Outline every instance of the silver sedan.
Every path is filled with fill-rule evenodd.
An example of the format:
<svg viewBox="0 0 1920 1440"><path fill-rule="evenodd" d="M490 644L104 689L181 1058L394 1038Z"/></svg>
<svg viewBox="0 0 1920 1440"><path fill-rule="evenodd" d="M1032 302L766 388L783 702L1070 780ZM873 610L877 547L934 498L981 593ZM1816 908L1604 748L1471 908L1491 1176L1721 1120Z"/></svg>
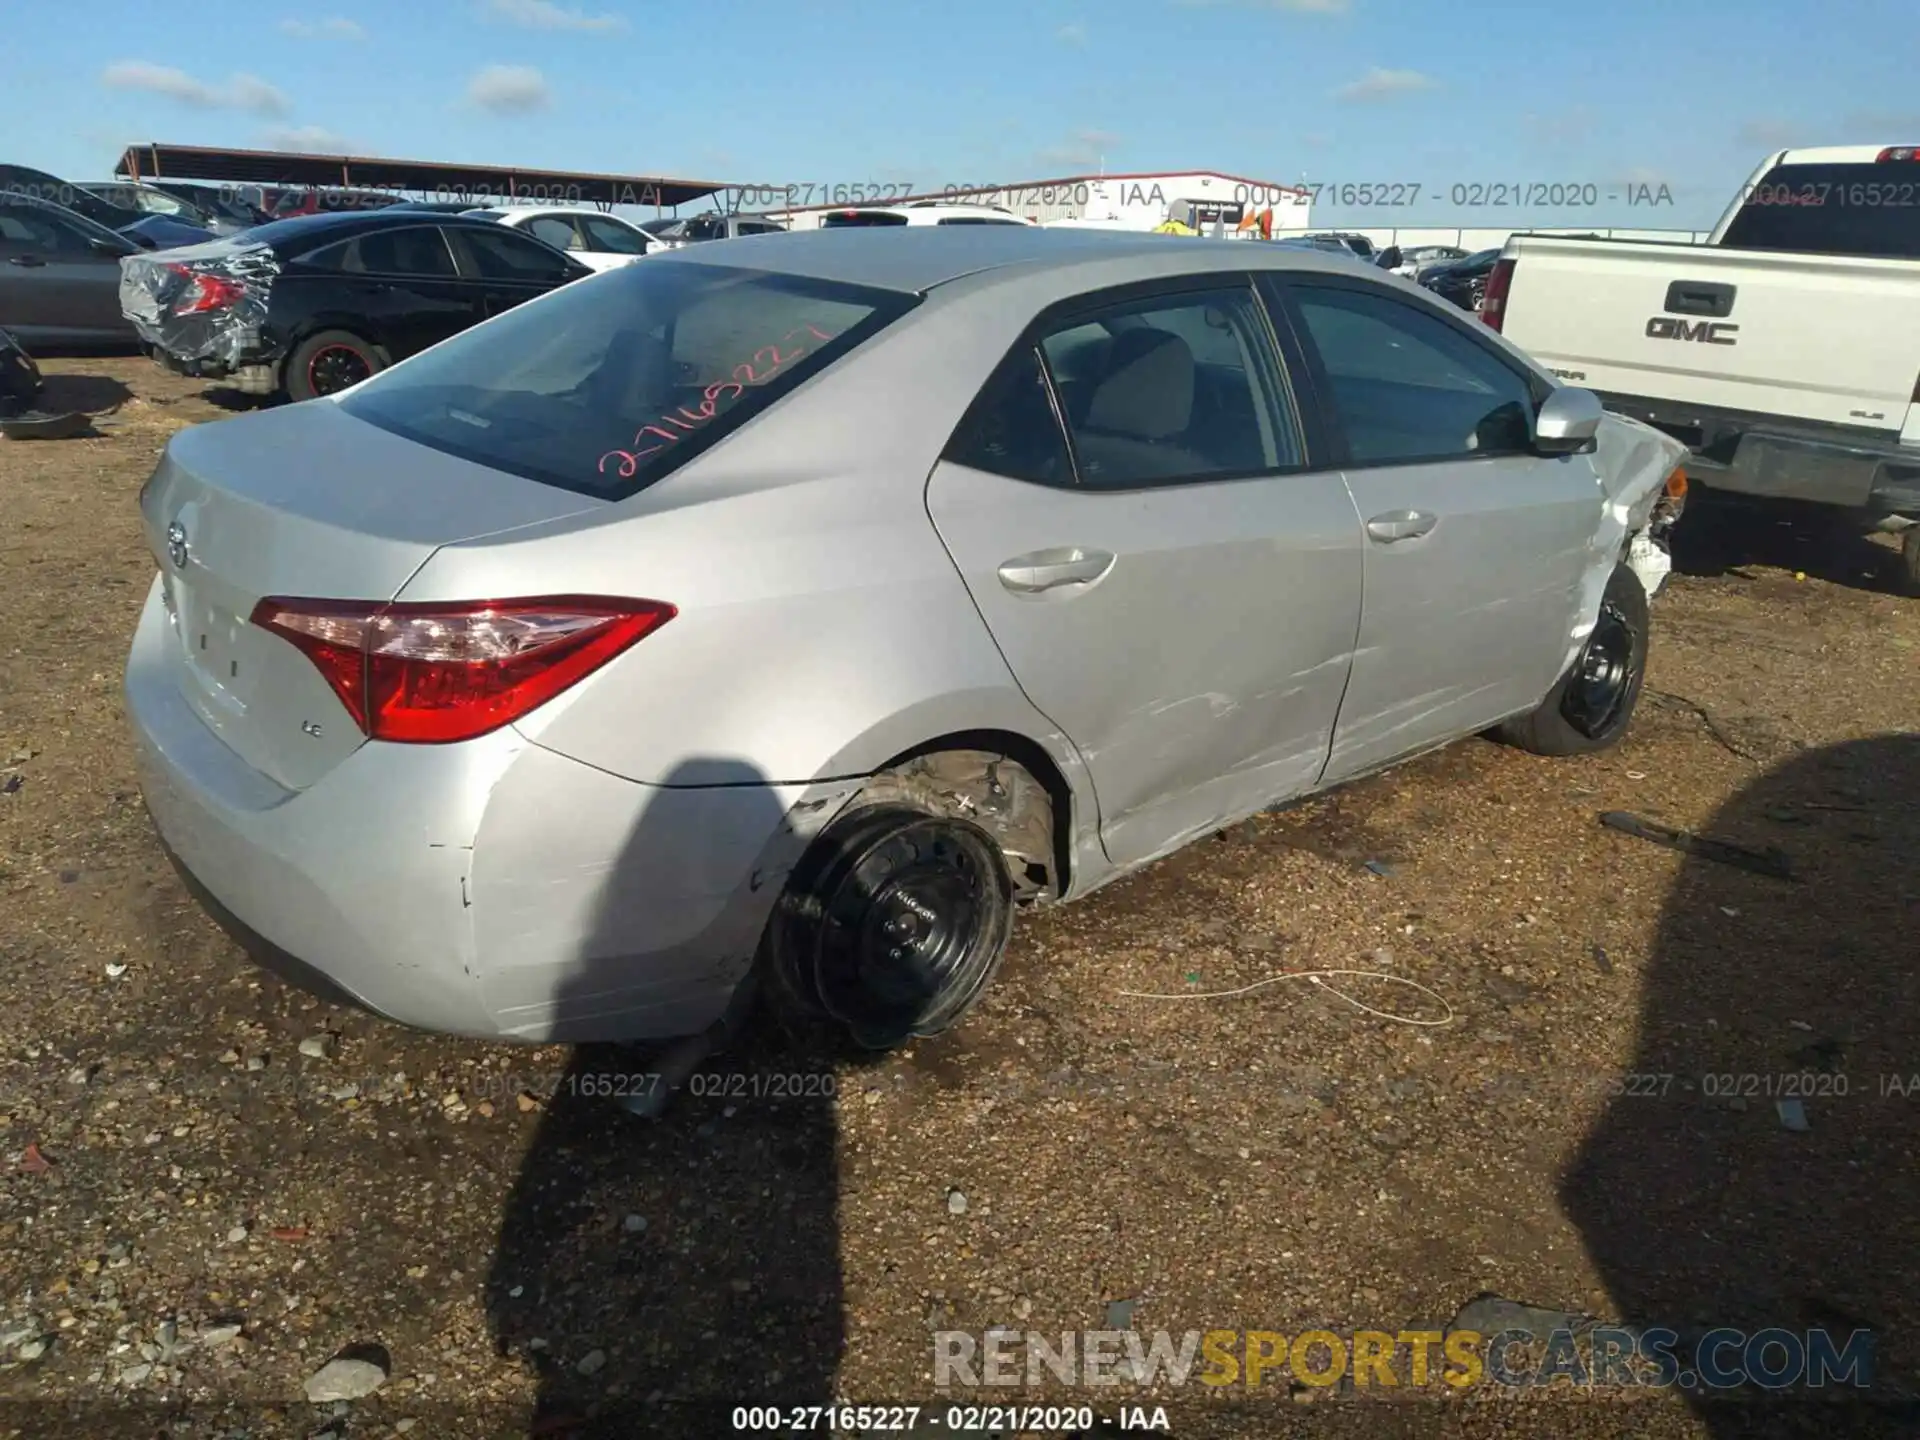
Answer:
<svg viewBox="0 0 1920 1440"><path fill-rule="evenodd" d="M829 231L692 247L582 281L484 322L338 395L179 432L141 496L159 571L133 641L125 684L149 808L164 843L207 906L258 956L322 992L412 1025L488 1038L646 1040L698 1035L762 993L807 1032L881 1048L953 1025L989 983L1019 905L1073 899L1251 813L1486 730L1543 754L1572 755L1617 742L1635 709L1682 447L1564 386L1471 317L1374 271L1298 249L1024 227Z"/></svg>

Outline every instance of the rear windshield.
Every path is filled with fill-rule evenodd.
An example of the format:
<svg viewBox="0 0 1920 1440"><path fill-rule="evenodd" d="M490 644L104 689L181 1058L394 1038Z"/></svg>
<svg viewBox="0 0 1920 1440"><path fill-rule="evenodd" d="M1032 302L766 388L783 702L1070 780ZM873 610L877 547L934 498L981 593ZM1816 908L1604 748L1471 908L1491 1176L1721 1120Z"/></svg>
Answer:
<svg viewBox="0 0 1920 1440"><path fill-rule="evenodd" d="M821 224L823 228L855 226L903 226L909 223L905 214L891 211L851 211L831 214L823 217Z"/></svg>
<svg viewBox="0 0 1920 1440"><path fill-rule="evenodd" d="M1732 248L1885 258L1920 258L1920 163L1785 164L1773 168L1747 193L1719 243Z"/></svg>
<svg viewBox="0 0 1920 1440"><path fill-rule="evenodd" d="M542 483L614 500L634 494L692 458L912 308L917 296L773 273L666 260L624 267L568 285L441 344L349 391L338 402L347 413L418 443Z"/></svg>

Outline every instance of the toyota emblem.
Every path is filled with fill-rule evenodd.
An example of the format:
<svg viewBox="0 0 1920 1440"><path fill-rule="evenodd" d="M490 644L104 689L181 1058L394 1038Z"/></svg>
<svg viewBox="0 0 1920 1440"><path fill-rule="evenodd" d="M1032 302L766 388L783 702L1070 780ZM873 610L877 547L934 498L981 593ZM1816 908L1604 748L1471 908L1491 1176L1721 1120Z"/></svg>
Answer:
<svg viewBox="0 0 1920 1440"><path fill-rule="evenodd" d="M168 557L176 568L185 568L189 558L189 549L186 530L182 524L177 521L169 525L166 536Z"/></svg>

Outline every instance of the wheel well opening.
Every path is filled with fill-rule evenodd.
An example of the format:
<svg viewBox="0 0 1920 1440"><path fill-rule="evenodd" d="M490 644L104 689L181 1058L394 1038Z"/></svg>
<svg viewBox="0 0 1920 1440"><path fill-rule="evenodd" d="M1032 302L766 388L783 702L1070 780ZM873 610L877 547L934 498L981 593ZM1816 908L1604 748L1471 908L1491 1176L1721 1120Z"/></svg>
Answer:
<svg viewBox="0 0 1920 1440"><path fill-rule="evenodd" d="M949 733L929 740L891 758L880 770L895 770L943 753L976 752L1002 756L1023 768L1044 791L1048 805L1051 849L1047 875L1040 882L1055 900L1068 893L1072 871L1073 794L1061 771L1047 751L1035 741L1011 731L975 730Z"/></svg>

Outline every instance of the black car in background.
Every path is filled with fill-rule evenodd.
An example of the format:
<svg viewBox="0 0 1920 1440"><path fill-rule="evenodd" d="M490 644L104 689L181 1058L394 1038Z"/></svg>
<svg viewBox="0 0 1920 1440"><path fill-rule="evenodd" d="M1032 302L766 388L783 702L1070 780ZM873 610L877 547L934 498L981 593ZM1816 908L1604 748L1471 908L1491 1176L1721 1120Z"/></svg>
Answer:
<svg viewBox="0 0 1920 1440"><path fill-rule="evenodd" d="M315 215L269 223L236 236L184 250L132 257L122 268L121 301L125 314L156 360L182 374L225 381L248 393L289 395L297 401L333 393L499 312L594 272L526 234L487 221L423 211L385 209Z"/></svg>
<svg viewBox="0 0 1920 1440"><path fill-rule="evenodd" d="M0 190L0 325L31 349L59 346L128 345L136 339L134 329L122 312L119 294L121 258L144 253L132 240L56 203L19 192Z"/></svg>
<svg viewBox="0 0 1920 1440"><path fill-rule="evenodd" d="M1418 278L1418 283L1463 309L1476 312L1489 275L1502 252L1499 247L1478 252L1458 262L1423 270Z"/></svg>
<svg viewBox="0 0 1920 1440"><path fill-rule="evenodd" d="M233 229L244 229L265 223L273 217L259 203L262 197L258 187L241 188L231 185L156 179L144 183L148 189L164 192L190 204L217 222L224 221Z"/></svg>
<svg viewBox="0 0 1920 1440"><path fill-rule="evenodd" d="M0 192L25 195L67 208L90 222L121 234L143 248L154 249L201 243L212 238L211 231L164 216L151 214L114 203L77 184L42 171L18 165L0 164Z"/></svg>

